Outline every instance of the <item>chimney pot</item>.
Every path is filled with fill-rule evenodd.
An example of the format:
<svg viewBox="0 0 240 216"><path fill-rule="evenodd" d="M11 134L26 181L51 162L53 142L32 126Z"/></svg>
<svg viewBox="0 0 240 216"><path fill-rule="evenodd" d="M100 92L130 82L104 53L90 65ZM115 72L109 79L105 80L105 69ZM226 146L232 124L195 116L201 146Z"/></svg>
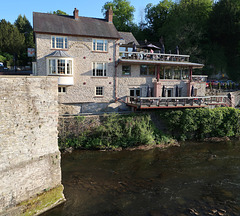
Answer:
<svg viewBox="0 0 240 216"><path fill-rule="evenodd" d="M73 12L74 18L77 20L79 17L78 12L79 14L79 10L78 10L75 8Z"/></svg>

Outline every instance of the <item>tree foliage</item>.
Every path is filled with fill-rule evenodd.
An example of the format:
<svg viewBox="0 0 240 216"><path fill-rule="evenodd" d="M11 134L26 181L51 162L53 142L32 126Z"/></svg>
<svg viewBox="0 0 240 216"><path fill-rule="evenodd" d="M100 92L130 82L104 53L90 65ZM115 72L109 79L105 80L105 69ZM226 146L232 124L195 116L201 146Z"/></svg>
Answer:
<svg viewBox="0 0 240 216"><path fill-rule="evenodd" d="M151 3L147 4L146 9L145 7L145 12L146 26L148 26L151 35L152 34L153 35L153 39L158 40L162 34L162 29L169 17L175 5L171 0L163 0L163 1L156 5L154 5Z"/></svg>
<svg viewBox="0 0 240 216"><path fill-rule="evenodd" d="M180 111L169 111L160 113L160 117L165 120L172 134L178 138L183 140L190 139L201 139L209 137L239 136L239 129L240 111L236 109L232 108L220 107L222 108L208 109L203 108L199 109L187 109Z"/></svg>
<svg viewBox="0 0 240 216"><path fill-rule="evenodd" d="M19 32L18 28L10 23L3 19L0 22L0 52L3 53L5 52L10 54L19 53L22 51L24 47L25 39L23 34Z"/></svg>
<svg viewBox="0 0 240 216"><path fill-rule="evenodd" d="M146 39L157 42L163 37L166 51L174 53L176 46L178 46L181 54L187 54L191 55L191 61L202 63L206 66L203 68L204 74L210 75L214 73L227 73L230 78L237 81L240 80L240 6L240 0L219 0L215 4L213 0L181 0L172 2L171 0L161 0L158 4L154 5L150 3L146 5L145 12L145 21L140 23L138 27L138 31L134 32L137 39L142 40Z"/></svg>
<svg viewBox="0 0 240 216"><path fill-rule="evenodd" d="M239 59L240 55L240 42L239 44L240 38L240 0L219 0L214 6L209 21L209 29L211 41L213 41L222 49L225 56L225 64L226 64L225 68L229 75L235 80L239 80L240 70L240 63Z"/></svg>
<svg viewBox="0 0 240 216"><path fill-rule="evenodd" d="M66 12L59 10L55 11L49 13L51 14L64 15L68 15Z"/></svg>
<svg viewBox="0 0 240 216"><path fill-rule="evenodd" d="M113 22L118 31L130 31L133 25L134 25L133 22L134 15L133 14L135 10L136 9L132 6L131 6L129 1L127 0L114 0L111 2L106 2L102 8L102 12L105 17L105 15L107 10L111 7L112 7L113 11Z"/></svg>
<svg viewBox="0 0 240 216"><path fill-rule="evenodd" d="M29 33L33 30L31 25L29 21L24 14L23 16L21 15L19 15L14 24L15 24L15 25L18 29L20 33Z"/></svg>
<svg viewBox="0 0 240 216"><path fill-rule="evenodd" d="M29 21L26 17L25 15L19 15L14 24L18 29L20 33L24 34L25 38L25 42L26 48L34 48L33 30L33 29Z"/></svg>

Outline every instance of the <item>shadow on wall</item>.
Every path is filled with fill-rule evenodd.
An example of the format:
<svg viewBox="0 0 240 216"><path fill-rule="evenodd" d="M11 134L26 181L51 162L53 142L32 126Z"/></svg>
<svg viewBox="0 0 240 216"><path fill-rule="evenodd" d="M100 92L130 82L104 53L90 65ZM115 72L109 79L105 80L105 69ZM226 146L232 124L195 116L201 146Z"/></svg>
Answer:
<svg viewBox="0 0 240 216"><path fill-rule="evenodd" d="M126 106L126 104L122 101L126 101L123 99L121 102L121 100L116 102L104 103L92 103L72 104L60 104L59 107L59 115L69 115L88 114L95 114L113 112L119 112L130 111L130 108Z"/></svg>

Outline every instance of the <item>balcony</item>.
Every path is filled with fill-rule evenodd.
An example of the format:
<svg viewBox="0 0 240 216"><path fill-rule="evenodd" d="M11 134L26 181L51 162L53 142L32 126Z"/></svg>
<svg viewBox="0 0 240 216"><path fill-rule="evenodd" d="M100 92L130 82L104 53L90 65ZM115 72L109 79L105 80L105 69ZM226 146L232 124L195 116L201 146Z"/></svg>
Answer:
<svg viewBox="0 0 240 216"><path fill-rule="evenodd" d="M119 53L120 59L130 59L137 60L154 61L161 61L184 62L189 62L189 55L184 55L170 54L156 53L140 52L136 52L120 51Z"/></svg>
<svg viewBox="0 0 240 216"><path fill-rule="evenodd" d="M153 64L167 66L174 66L178 67L179 66L197 68L201 68L205 65L196 63L191 63L189 60L190 56L188 55L168 54L159 53L155 53L143 52L144 51L139 52L119 51L119 63L131 63L135 64L139 63L142 64Z"/></svg>
<svg viewBox="0 0 240 216"><path fill-rule="evenodd" d="M58 77L58 85L64 85L65 86L74 85L74 82L73 77Z"/></svg>
<svg viewBox="0 0 240 216"><path fill-rule="evenodd" d="M233 107L236 105L225 95L220 95L222 96L214 96L192 97L135 97L127 96L126 99L126 104L136 109L159 109L164 108L162 109L170 108L168 109L183 108L196 108L214 106L214 107L218 106Z"/></svg>

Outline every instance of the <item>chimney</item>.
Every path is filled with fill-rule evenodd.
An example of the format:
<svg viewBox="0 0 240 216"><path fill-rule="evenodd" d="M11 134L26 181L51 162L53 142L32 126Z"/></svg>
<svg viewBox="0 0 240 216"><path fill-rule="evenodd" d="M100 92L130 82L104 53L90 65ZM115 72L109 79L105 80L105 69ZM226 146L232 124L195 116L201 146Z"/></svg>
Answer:
<svg viewBox="0 0 240 216"><path fill-rule="evenodd" d="M110 7L106 12L106 19L109 23L113 23L113 13L112 6L110 6Z"/></svg>
<svg viewBox="0 0 240 216"><path fill-rule="evenodd" d="M78 14L78 12L80 11L75 8L73 12L73 15L76 21L79 17Z"/></svg>

